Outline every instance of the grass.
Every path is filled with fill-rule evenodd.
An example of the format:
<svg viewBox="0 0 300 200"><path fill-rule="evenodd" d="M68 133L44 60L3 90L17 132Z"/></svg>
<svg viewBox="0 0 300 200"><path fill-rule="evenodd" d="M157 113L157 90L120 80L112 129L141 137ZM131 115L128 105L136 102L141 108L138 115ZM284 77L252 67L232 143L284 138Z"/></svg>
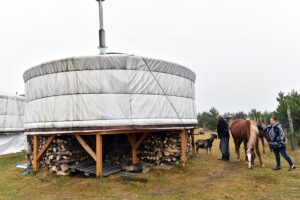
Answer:
<svg viewBox="0 0 300 200"><path fill-rule="evenodd" d="M206 156L202 149L199 156L190 160L184 169L182 166L177 166L168 171L154 171L142 176L148 178L149 182L145 184L141 183L124 182L117 176L113 176L101 179L76 177L59 177L42 170L37 174L22 175L20 170L15 168L15 164L24 162L24 157L23 153L0 156L0 200L19 199L25 200L30 199L88 199L107 200L122 199L133 200L162 199L166 200L187 199L212 199L216 200L223 199L257 199L261 200L266 199L286 199L290 200L295 199L300 199L300 169L290 172L287 171L288 167L287 163L282 159L283 170L275 172L271 170L275 162L273 153L269 152L263 156L266 165L266 169L256 166L254 170L248 170L246 165L234 163L234 156L232 141L231 144L232 162L222 162L217 160L219 155L218 145L219 141L215 141L212 156ZM300 163L299 151L289 153L295 163Z"/></svg>

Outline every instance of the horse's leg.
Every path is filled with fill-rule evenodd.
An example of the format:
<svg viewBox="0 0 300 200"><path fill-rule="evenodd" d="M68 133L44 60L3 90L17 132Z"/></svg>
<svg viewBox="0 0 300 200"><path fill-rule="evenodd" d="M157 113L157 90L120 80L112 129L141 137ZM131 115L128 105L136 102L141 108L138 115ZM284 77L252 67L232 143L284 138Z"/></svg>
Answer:
<svg viewBox="0 0 300 200"><path fill-rule="evenodd" d="M265 165L264 165L262 160L261 155L259 148L259 139L258 139L255 147L256 149L256 153L259 158L260 165L261 167L265 167Z"/></svg>
<svg viewBox="0 0 300 200"><path fill-rule="evenodd" d="M240 155L240 143L237 141L235 141L235 151L237 158L237 162L241 162Z"/></svg>
<svg viewBox="0 0 300 200"><path fill-rule="evenodd" d="M251 149L249 147L246 151L247 156L248 160L248 169L252 169L253 168L252 161Z"/></svg>
<svg viewBox="0 0 300 200"><path fill-rule="evenodd" d="M263 149L263 154L267 153L265 151L265 142L263 137L261 138Z"/></svg>
<svg viewBox="0 0 300 200"><path fill-rule="evenodd" d="M245 164L248 164L249 156L248 158L247 149L248 149L247 146L247 141L245 140L243 141L244 145L245 159Z"/></svg>

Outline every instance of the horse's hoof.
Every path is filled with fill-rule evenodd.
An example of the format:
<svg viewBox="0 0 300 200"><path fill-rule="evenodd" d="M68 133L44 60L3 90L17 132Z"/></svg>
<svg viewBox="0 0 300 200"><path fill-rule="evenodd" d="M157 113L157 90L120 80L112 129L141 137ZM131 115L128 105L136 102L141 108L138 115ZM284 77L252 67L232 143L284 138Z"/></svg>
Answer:
<svg viewBox="0 0 300 200"><path fill-rule="evenodd" d="M248 169L252 170L253 169L252 165L251 167L248 167Z"/></svg>
<svg viewBox="0 0 300 200"><path fill-rule="evenodd" d="M266 168L265 167L264 163L263 165L261 165L262 168Z"/></svg>

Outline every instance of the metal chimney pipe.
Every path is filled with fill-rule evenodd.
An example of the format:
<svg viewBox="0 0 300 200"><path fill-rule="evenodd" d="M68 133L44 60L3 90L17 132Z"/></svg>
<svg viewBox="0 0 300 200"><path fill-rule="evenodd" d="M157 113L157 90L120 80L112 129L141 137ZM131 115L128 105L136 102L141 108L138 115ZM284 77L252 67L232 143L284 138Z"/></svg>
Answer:
<svg viewBox="0 0 300 200"><path fill-rule="evenodd" d="M100 25L99 34L99 45L98 49L100 50L100 54L105 54L106 52L107 47L106 46L105 38L105 34L103 18L103 6L102 2L105 0L95 0L98 1L99 5L99 21Z"/></svg>

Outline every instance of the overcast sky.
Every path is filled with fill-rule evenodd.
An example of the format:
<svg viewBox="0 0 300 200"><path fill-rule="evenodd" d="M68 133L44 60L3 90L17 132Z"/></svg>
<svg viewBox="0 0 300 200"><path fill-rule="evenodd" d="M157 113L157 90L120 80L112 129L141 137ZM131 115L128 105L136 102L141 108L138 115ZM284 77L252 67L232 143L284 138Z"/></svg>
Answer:
<svg viewBox="0 0 300 200"><path fill-rule="evenodd" d="M288 92L293 89L300 90L300 0L292 0L180 0L106 0L104 5L105 19L105 26L109 51L127 53L163 59L184 65L191 69L197 74L196 91L196 103L198 111L208 110L212 105L222 112L248 111L252 108L272 111L277 107L276 96L281 91ZM24 93L23 73L26 69L50 60L68 57L97 54L98 35L98 9L96 0L0 0L0 91Z"/></svg>

